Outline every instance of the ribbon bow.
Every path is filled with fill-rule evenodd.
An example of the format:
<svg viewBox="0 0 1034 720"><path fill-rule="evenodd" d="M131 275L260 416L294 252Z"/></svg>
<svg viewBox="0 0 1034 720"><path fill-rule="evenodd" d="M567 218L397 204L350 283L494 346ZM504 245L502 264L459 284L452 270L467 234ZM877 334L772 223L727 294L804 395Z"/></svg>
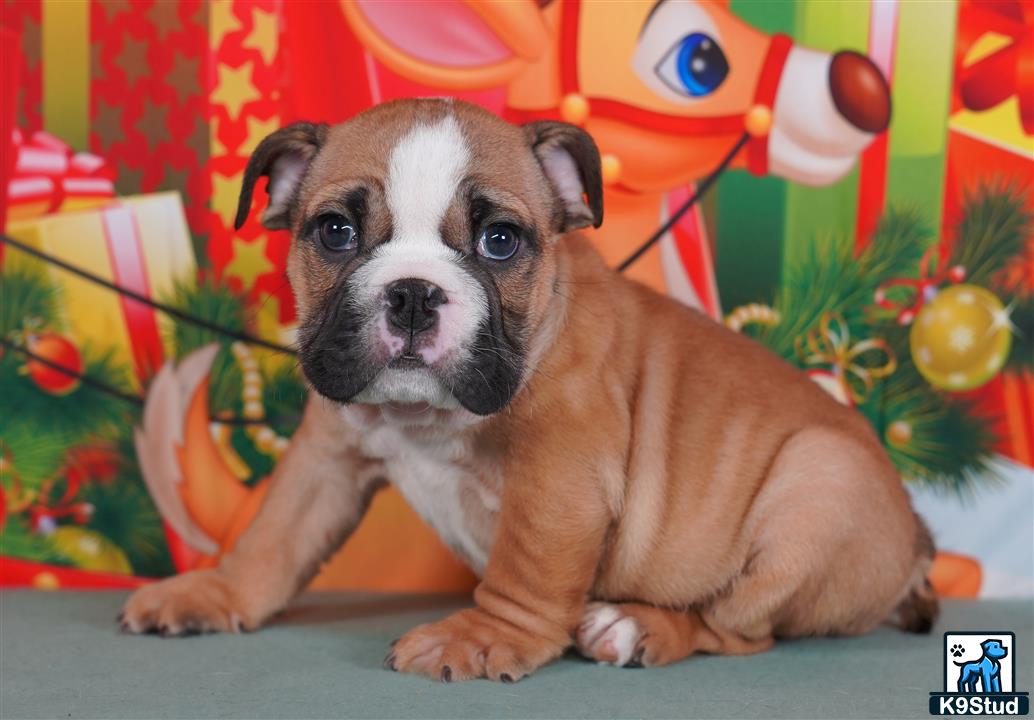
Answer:
<svg viewBox="0 0 1034 720"><path fill-rule="evenodd" d="M15 168L8 185L8 220L20 220L60 210L81 209L106 203L115 194L114 173L103 158L89 153L74 153L68 145L58 138L45 132L36 132L27 137L21 131L15 130L12 138L15 155Z"/></svg>
<svg viewBox="0 0 1034 720"><path fill-rule="evenodd" d="M960 265L946 268L947 258L941 255L939 246L932 246L925 252L920 261L920 277L916 279L906 278L893 279L879 285L874 294L874 300L880 307L898 312L897 321L900 325L909 325L914 319L925 302L930 301L944 282L958 283L965 279L966 273L965 268ZM897 287L907 288L904 300L897 301L888 297L887 291Z"/></svg>
<svg viewBox="0 0 1034 720"><path fill-rule="evenodd" d="M828 365L855 404L863 402L872 390L875 380L892 374L896 368L896 358L890 346L883 339L867 339L852 343L848 326L841 315L834 313L824 313L820 319L819 327L808 332L804 339L798 337L794 344L798 355L807 365Z"/></svg>
<svg viewBox="0 0 1034 720"><path fill-rule="evenodd" d="M1027 0L970 0L961 6L956 41L955 69L957 101L968 110L981 111L994 107L1015 95L1018 100L1020 121L1026 135L1034 135L1034 60L1034 4ZM993 53L967 66L963 64L966 56L974 44L990 33L1008 38L1009 42Z"/></svg>

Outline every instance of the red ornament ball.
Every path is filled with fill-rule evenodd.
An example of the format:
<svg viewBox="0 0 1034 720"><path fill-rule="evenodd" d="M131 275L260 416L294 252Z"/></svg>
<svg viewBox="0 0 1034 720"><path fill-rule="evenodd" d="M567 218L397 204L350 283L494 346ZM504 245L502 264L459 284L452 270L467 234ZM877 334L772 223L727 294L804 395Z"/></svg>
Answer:
<svg viewBox="0 0 1034 720"><path fill-rule="evenodd" d="M27 349L34 354L73 373L83 374L83 360L77 347L65 337L55 333L42 333L29 335L26 341ZM25 364L25 371L39 388L52 395L65 395L79 387L79 378L62 372L49 364L30 358Z"/></svg>

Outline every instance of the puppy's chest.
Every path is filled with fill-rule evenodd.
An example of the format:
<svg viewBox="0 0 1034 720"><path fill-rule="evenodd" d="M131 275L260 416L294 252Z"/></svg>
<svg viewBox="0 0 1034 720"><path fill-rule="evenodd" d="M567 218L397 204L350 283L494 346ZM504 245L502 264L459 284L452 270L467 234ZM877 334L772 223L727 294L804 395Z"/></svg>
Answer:
<svg viewBox="0 0 1034 720"><path fill-rule="evenodd" d="M390 482L398 488L412 508L432 527L449 547L467 562L480 575L486 564L491 545L495 519L500 503L501 484L499 479L474 470L464 459L470 457L464 441L451 437L428 440L412 438L404 431L389 425L382 425L363 432L362 449L367 455L383 461Z"/></svg>

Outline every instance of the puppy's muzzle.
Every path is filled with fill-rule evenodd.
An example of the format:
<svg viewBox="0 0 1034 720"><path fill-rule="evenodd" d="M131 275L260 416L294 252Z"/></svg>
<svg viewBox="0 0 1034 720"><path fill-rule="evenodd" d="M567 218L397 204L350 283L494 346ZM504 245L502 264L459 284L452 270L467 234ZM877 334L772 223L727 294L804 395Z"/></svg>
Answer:
<svg viewBox="0 0 1034 720"><path fill-rule="evenodd" d="M406 278L391 283L385 290L386 312L389 320L392 325L413 337L434 327L438 320L438 308L447 302L446 295L440 287L426 281L414 278Z"/></svg>

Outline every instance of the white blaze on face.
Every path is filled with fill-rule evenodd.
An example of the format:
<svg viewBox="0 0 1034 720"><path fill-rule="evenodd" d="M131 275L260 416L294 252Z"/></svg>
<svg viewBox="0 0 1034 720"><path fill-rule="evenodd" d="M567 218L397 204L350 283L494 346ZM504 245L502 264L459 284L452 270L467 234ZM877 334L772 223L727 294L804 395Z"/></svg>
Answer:
<svg viewBox="0 0 1034 720"><path fill-rule="evenodd" d="M397 280L413 278L435 284L445 293L446 302L438 308L438 326L430 330L432 341L417 349L426 363L450 362L462 357L489 312L482 286L460 265L461 255L445 243L440 234L441 223L465 176L470 157L470 150L455 118L448 115L434 123L416 125L403 136L391 153L386 187L387 203L392 216L393 234L391 239L375 249L370 260L357 270L350 281L360 302L380 313L372 329L373 339L393 355L397 352L398 341L384 320L385 288Z"/></svg>
<svg viewBox="0 0 1034 720"><path fill-rule="evenodd" d="M851 169L860 153L872 140L874 136L851 125L837 109L830 90L829 77L832 55L796 46L790 51L780 82L773 113L774 122L768 144L770 173L809 185L825 185L836 181Z"/></svg>

